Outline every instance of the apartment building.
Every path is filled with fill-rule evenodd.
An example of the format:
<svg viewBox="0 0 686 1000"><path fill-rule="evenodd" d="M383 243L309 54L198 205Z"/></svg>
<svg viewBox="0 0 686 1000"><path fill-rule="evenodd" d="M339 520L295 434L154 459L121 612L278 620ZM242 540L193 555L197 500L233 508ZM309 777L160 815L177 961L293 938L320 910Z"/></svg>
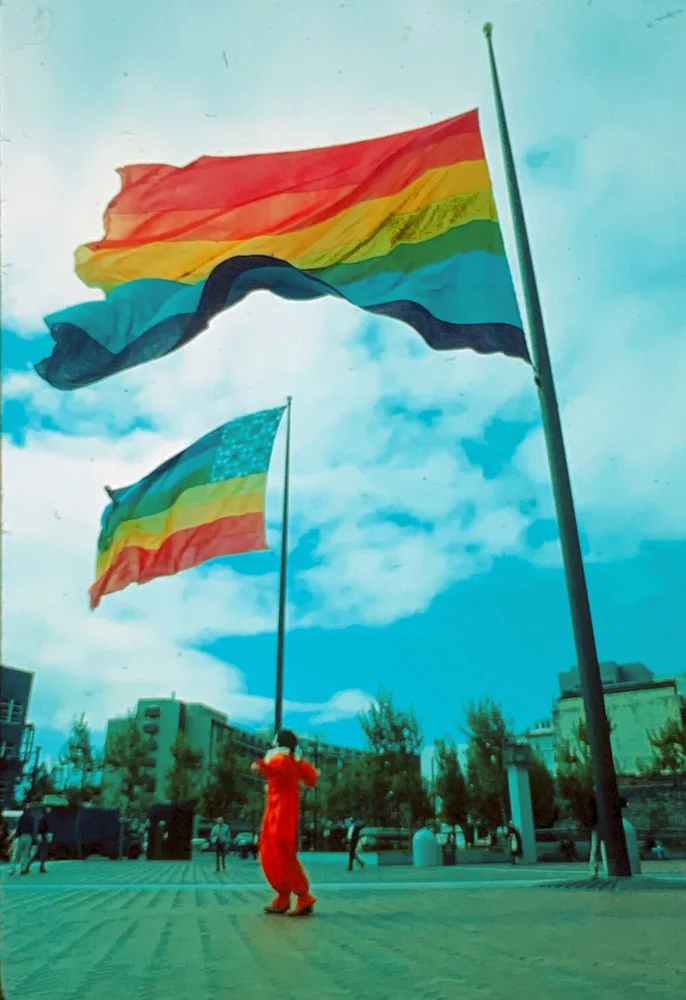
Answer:
<svg viewBox="0 0 686 1000"><path fill-rule="evenodd" d="M33 752L34 728L27 720L34 677L33 673L3 665L0 668L0 807L9 808L14 798L17 787L25 775Z"/></svg>

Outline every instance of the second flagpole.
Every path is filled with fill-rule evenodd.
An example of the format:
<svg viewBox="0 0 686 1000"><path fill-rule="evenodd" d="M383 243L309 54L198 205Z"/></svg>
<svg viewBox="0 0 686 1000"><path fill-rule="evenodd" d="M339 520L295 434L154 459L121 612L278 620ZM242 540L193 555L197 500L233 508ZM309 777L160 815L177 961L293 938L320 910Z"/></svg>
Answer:
<svg viewBox="0 0 686 1000"><path fill-rule="evenodd" d="M288 531L289 509L290 450L291 434L291 413L292 397L288 396L287 400L286 415L287 419L283 502L281 551L277 638L276 673L274 727L276 733L282 728L283 718L283 692L287 591Z"/></svg>

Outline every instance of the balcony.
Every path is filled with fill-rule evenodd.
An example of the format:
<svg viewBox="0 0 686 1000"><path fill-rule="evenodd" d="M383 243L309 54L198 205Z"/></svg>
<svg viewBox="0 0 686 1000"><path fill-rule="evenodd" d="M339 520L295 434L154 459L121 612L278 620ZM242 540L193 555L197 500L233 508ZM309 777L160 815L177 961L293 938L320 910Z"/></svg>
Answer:
<svg viewBox="0 0 686 1000"><path fill-rule="evenodd" d="M25 767L28 764L33 753L35 736L34 724L28 723L24 728L22 735L20 751L20 760Z"/></svg>
<svg viewBox="0 0 686 1000"><path fill-rule="evenodd" d="M154 722L146 722L143 726L143 731L147 734L151 735L155 735L159 733L159 725Z"/></svg>
<svg viewBox="0 0 686 1000"><path fill-rule="evenodd" d="M0 701L0 723L12 725L21 725L23 721L25 712L25 704L18 700L5 698Z"/></svg>
<svg viewBox="0 0 686 1000"><path fill-rule="evenodd" d="M157 765L157 760L153 757L147 757L144 762L144 768L149 769L155 769Z"/></svg>
<svg viewBox="0 0 686 1000"><path fill-rule="evenodd" d="M146 750L150 753L155 753L158 749L158 742L153 737L145 742L144 746Z"/></svg>
<svg viewBox="0 0 686 1000"><path fill-rule="evenodd" d="M149 706L145 711L145 716L148 718L159 718L161 713L160 707L156 706Z"/></svg>

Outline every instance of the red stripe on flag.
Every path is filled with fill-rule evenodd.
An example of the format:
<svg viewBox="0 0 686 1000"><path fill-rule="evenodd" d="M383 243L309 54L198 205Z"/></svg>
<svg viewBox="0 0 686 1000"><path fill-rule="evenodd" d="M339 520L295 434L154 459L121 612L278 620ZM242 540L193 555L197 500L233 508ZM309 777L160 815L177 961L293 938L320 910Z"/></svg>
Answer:
<svg viewBox="0 0 686 1000"><path fill-rule="evenodd" d="M303 193L324 192L350 185L368 184L377 170L389 171L392 178L395 163L407 158L413 163L416 157L420 175L432 166L433 147L438 147L436 166L484 158L477 111L472 111L451 119L402 133L340 145L307 150L222 157L203 157L182 167L160 164L129 165L119 169L123 188L109 205L106 214L166 213L172 210L225 210L240 207L278 193ZM380 181L377 196L395 191L392 182L387 193ZM403 178L402 186L408 183L408 178Z"/></svg>
<svg viewBox="0 0 686 1000"><path fill-rule="evenodd" d="M172 535L155 551L134 546L123 549L111 566L90 588L91 608L96 608L105 594L122 590L132 583L142 584L159 577L173 575L183 570L192 568L213 558L267 550L263 512L223 518L195 528L185 529Z"/></svg>

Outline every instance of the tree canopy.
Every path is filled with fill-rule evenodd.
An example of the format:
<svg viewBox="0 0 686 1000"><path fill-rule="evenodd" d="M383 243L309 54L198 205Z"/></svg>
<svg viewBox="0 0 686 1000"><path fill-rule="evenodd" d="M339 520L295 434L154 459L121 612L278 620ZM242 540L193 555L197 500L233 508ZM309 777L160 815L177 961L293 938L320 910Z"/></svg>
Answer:
<svg viewBox="0 0 686 1000"><path fill-rule="evenodd" d="M200 798L200 809L206 817L217 817L222 814L225 818L239 815L242 807L247 801L250 790L255 784L251 779L249 768L250 763L245 756L239 753L232 735L228 733L220 742L215 761L211 765L208 778L202 790Z"/></svg>
<svg viewBox="0 0 686 1000"><path fill-rule="evenodd" d="M116 770L120 779L120 790L124 803L124 814L130 816L144 809L149 798L155 790L155 778L146 771L145 766L149 753L142 733L134 715L130 715L122 728L107 744L105 758L105 767Z"/></svg>
<svg viewBox="0 0 686 1000"><path fill-rule="evenodd" d="M85 712L79 717L74 719L69 737L59 755L60 764L67 769L67 777L64 792L69 801L75 805L81 805L93 799L97 791L94 778L102 769L103 764L101 756L97 753L93 745L91 730L85 718Z"/></svg>
<svg viewBox="0 0 686 1000"><path fill-rule="evenodd" d="M471 813L477 824L491 831L507 823L510 813L509 793L504 758L506 748L515 739L512 727L505 719L500 705L489 698L478 702L470 702L465 714L465 728L468 739L467 760L467 784Z"/></svg>
<svg viewBox="0 0 686 1000"><path fill-rule="evenodd" d="M457 747L454 742L448 742L444 740L436 740L437 760L437 771L435 785L435 790L440 802L439 809L441 820L452 827L459 826L463 829L468 825L469 813L469 806L466 780L461 769Z"/></svg>
<svg viewBox="0 0 686 1000"><path fill-rule="evenodd" d="M171 749L173 763L167 774L166 781L166 793L169 800L173 803L185 802L198 797L198 778L203 762L203 754L193 749L187 737L183 732L178 731Z"/></svg>

